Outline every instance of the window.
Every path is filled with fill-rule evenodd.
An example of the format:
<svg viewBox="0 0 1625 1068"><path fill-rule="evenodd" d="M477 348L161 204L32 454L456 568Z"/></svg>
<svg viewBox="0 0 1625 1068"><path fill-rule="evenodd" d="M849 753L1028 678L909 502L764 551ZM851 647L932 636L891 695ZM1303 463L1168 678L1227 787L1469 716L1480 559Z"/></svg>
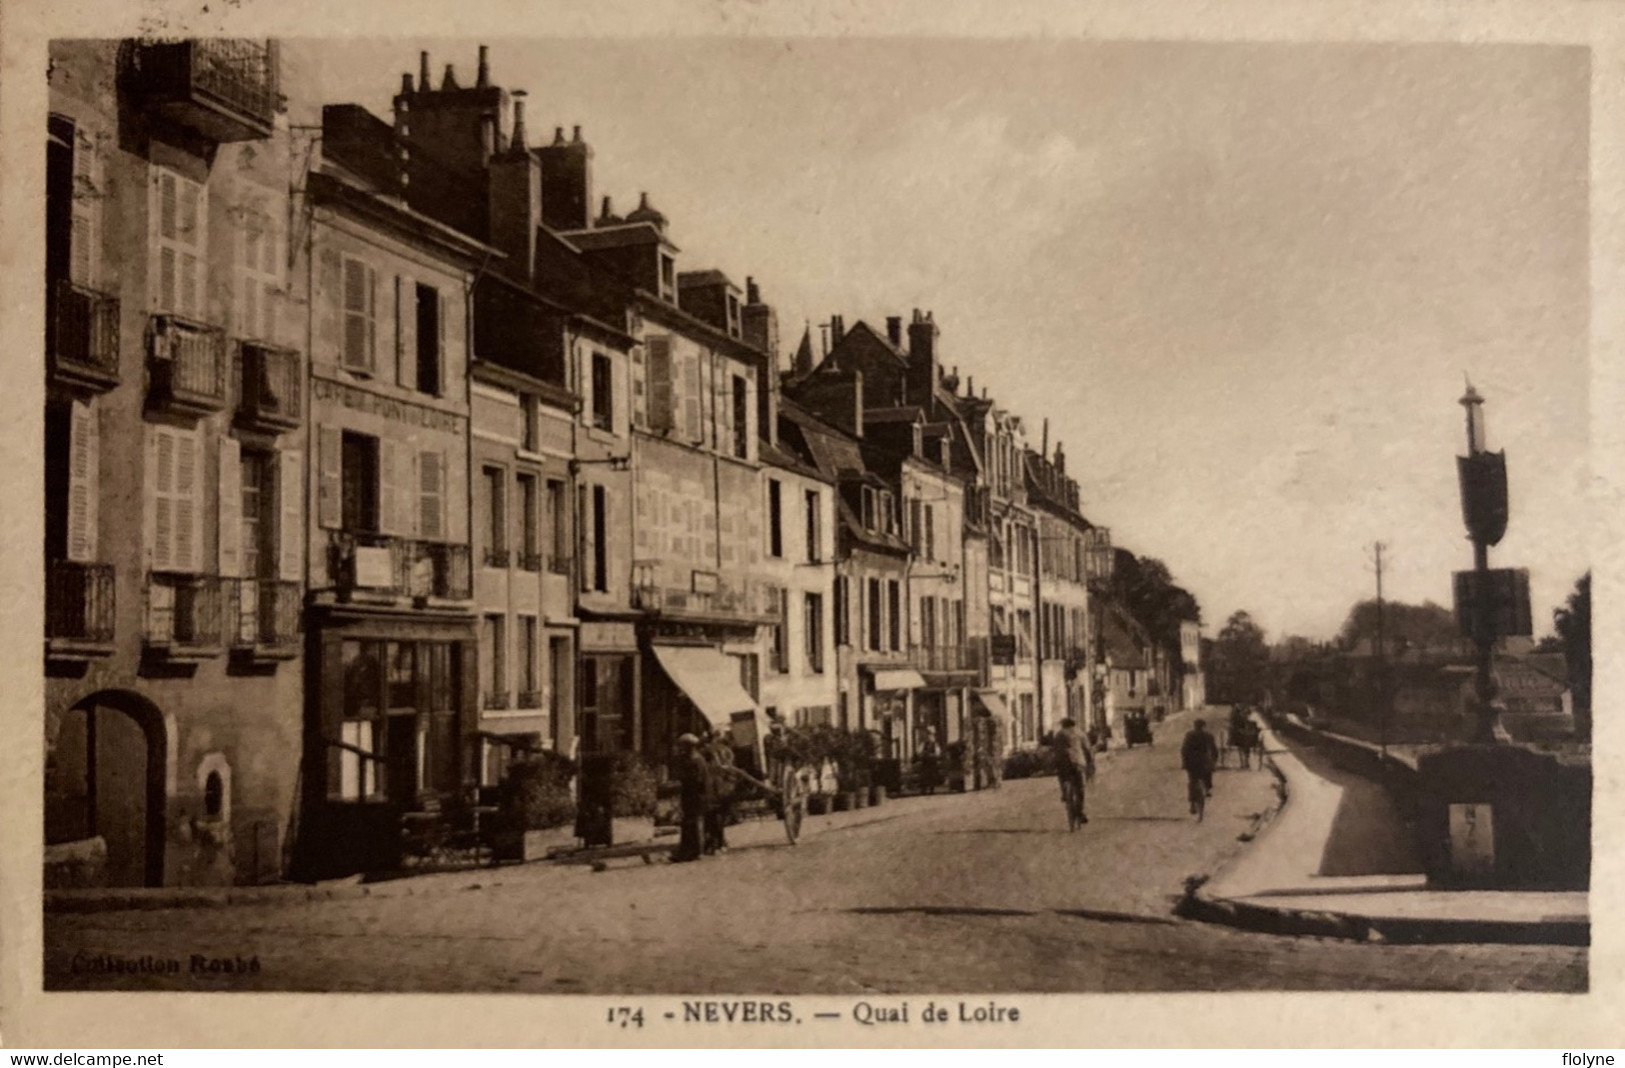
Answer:
<svg viewBox="0 0 1625 1068"><path fill-rule="evenodd" d="M732 378L732 403L733 455L737 458L747 458L749 454L748 403L747 380L741 376L735 374Z"/></svg>
<svg viewBox="0 0 1625 1068"><path fill-rule="evenodd" d="M896 652L902 648L901 630L902 626L902 620L900 592L900 584L895 580L887 580L888 592L887 605L889 617L889 649Z"/></svg>
<svg viewBox="0 0 1625 1068"><path fill-rule="evenodd" d="M907 535L910 546L916 555L920 553L922 542L922 505L919 499L913 498L908 501L907 512Z"/></svg>
<svg viewBox="0 0 1625 1068"><path fill-rule="evenodd" d="M1033 620L1031 610L1019 609L1015 611L1017 647L1018 655L1024 658L1030 658L1033 653Z"/></svg>
<svg viewBox="0 0 1625 1068"><path fill-rule="evenodd" d="M235 303L237 332L239 337L270 342L276 341L278 296L281 290L280 235L273 213L251 206L242 212L243 223L238 236L238 296Z"/></svg>
<svg viewBox="0 0 1625 1068"><path fill-rule="evenodd" d="M821 493L816 490L809 490L804 493L805 522L806 532L806 560L810 563L816 563L821 561L822 540L821 535Z"/></svg>
<svg viewBox="0 0 1625 1068"><path fill-rule="evenodd" d="M632 657L624 655L583 657L578 683L581 694L581 719L580 752L589 753L631 749L634 743L634 720L632 706L634 695Z"/></svg>
<svg viewBox="0 0 1625 1068"><path fill-rule="evenodd" d="M727 328L729 335L736 338L740 336L741 332L740 303L737 296L730 292L726 298L726 306Z"/></svg>
<svg viewBox="0 0 1625 1068"><path fill-rule="evenodd" d="M517 708L534 708L540 705L538 662L539 646L538 618L531 615L522 615L518 617L520 643L518 669L518 682L521 692Z"/></svg>
<svg viewBox="0 0 1625 1068"><path fill-rule="evenodd" d="M415 287L417 390L421 393L438 396L442 390L442 351L444 343L444 327L441 294L433 287L419 283Z"/></svg>
<svg viewBox="0 0 1625 1068"><path fill-rule="evenodd" d="M591 359L591 396L590 425L596 428L614 431L614 410L611 360L605 355L600 353L593 353Z"/></svg>
<svg viewBox="0 0 1625 1068"><path fill-rule="evenodd" d="M605 487L597 485L579 486L580 500L582 549L581 588L587 592L607 592L607 504Z"/></svg>
<svg viewBox="0 0 1625 1068"><path fill-rule="evenodd" d="M934 509L932 505L926 504L923 509L924 519L924 555L926 560L935 562L934 517Z"/></svg>
<svg viewBox="0 0 1625 1068"><path fill-rule="evenodd" d="M153 570L196 574L201 569L202 517L203 502L200 491L200 444L196 431L149 425L148 432L151 516L148 544L151 548L150 565Z"/></svg>
<svg viewBox="0 0 1625 1068"><path fill-rule="evenodd" d="M660 253L660 284L662 297L675 303L676 294L675 285L675 270L674 259L668 254Z"/></svg>
<svg viewBox="0 0 1625 1068"><path fill-rule="evenodd" d="M340 727L337 783L330 783L330 792L336 799L353 801L371 799L381 795L383 785L379 773L382 756L379 750L377 724L383 713L381 705L383 683L380 644L375 642L343 641L341 649L343 684L343 707Z"/></svg>
<svg viewBox="0 0 1625 1068"><path fill-rule="evenodd" d="M549 671L550 686L547 695L547 704L551 741L555 750L563 751L568 749L568 742L573 730L573 716L566 720L567 711L571 708L569 683L573 660L568 639L561 637L550 637L548 643Z"/></svg>
<svg viewBox="0 0 1625 1068"><path fill-rule="evenodd" d="M365 262L347 257L343 261L343 307L342 364L346 370L370 375L375 369L376 321L376 283L374 269Z"/></svg>
<svg viewBox="0 0 1625 1068"><path fill-rule="evenodd" d="M521 414L521 447L524 451L533 452L537 449L538 445L540 411L538 398L534 394L521 393L519 398Z"/></svg>
<svg viewBox="0 0 1625 1068"><path fill-rule="evenodd" d="M157 281L152 290L158 311L174 313L195 319L203 319L206 308L206 253L207 191L204 187L166 169L152 168L152 240L150 246L154 258L153 276Z"/></svg>
<svg viewBox="0 0 1625 1068"><path fill-rule="evenodd" d="M868 620L867 639L867 648L871 651L879 651L883 648L882 637L883 605L881 591L881 583L879 579L871 578L867 580L867 616Z"/></svg>
<svg viewBox="0 0 1625 1068"><path fill-rule="evenodd" d="M771 557L783 557L782 485L779 480L769 478L768 483L769 540L768 552Z"/></svg>
<svg viewBox="0 0 1625 1068"><path fill-rule="evenodd" d="M274 487L275 470L272 454L256 450L243 450L240 455L241 548L242 558L241 573L244 578L266 579L275 578L277 556L275 492Z"/></svg>
<svg viewBox="0 0 1625 1068"><path fill-rule="evenodd" d="M865 530L873 531L879 526L877 517L878 505L877 493L871 488L866 486L861 489L861 521Z"/></svg>
<svg viewBox="0 0 1625 1068"><path fill-rule="evenodd" d="M504 618L501 614L490 614L483 617L480 632L480 682L484 709L502 709L507 707Z"/></svg>
<svg viewBox="0 0 1625 1068"><path fill-rule="evenodd" d="M823 630L823 599L821 594L808 592L804 596L804 618L805 631L804 640L808 669L813 673L822 673L824 669Z"/></svg>
<svg viewBox="0 0 1625 1068"><path fill-rule="evenodd" d="M482 496L481 505L484 512L486 544L483 563L488 567L502 568L508 565L505 488L506 474L502 467L486 466L482 468Z"/></svg>
<svg viewBox="0 0 1625 1068"><path fill-rule="evenodd" d="M850 637L849 614L850 610L849 593L849 579L844 575L835 577L833 589L834 639L837 645L850 645Z"/></svg>
<svg viewBox="0 0 1625 1068"><path fill-rule="evenodd" d="M348 532L377 532L379 528L379 442L377 438L344 430L342 437L341 477L342 481L341 528Z"/></svg>
<svg viewBox="0 0 1625 1068"><path fill-rule="evenodd" d="M774 672L783 673L788 672L788 614L789 600L788 591L783 588L776 588L772 591L778 620L773 628L770 666Z"/></svg>
<svg viewBox="0 0 1625 1068"><path fill-rule="evenodd" d="M537 506L537 479L534 474L521 473L516 476L519 493L519 507L521 511L521 565L525 570L534 571L541 570Z"/></svg>
<svg viewBox="0 0 1625 1068"><path fill-rule="evenodd" d="M938 645L938 637L936 625L936 599L932 597L922 597L919 603L920 615L920 644L925 647L932 648Z"/></svg>
<svg viewBox="0 0 1625 1068"><path fill-rule="evenodd" d="M549 547L550 559L546 565L551 573L566 574L572 554L570 550L569 521L565 482L551 479L546 484L548 516L551 540Z"/></svg>
<svg viewBox="0 0 1625 1068"><path fill-rule="evenodd" d="M880 526L885 534L897 534L897 517L895 512L893 495L888 491L880 491L879 499Z"/></svg>

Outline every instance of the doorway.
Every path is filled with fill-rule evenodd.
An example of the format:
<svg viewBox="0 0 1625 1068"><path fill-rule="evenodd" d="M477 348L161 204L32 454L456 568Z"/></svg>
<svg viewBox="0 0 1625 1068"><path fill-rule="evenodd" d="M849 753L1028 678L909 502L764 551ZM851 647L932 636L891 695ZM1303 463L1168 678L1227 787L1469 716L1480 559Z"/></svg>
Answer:
<svg viewBox="0 0 1625 1068"><path fill-rule="evenodd" d="M45 781L47 845L100 837L106 846L106 882L108 886L162 886L164 874L166 747L162 715L148 700L135 694L109 692L85 698L63 715L54 743L48 751Z"/></svg>

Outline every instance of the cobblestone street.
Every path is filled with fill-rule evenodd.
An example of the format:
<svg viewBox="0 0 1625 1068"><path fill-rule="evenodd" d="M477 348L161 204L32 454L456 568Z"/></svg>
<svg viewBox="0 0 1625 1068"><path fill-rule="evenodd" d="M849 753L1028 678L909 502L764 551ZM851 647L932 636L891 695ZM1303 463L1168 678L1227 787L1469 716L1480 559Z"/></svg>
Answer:
<svg viewBox="0 0 1625 1068"><path fill-rule="evenodd" d="M288 905L50 915L45 922L48 989L128 988L365 991L485 991L598 993L735 992L795 993L1364 989L1577 991L1587 988L1584 948L1478 945L1392 946L1254 934L1175 919L1170 912L1187 876L1211 873L1244 844L1237 840L1273 802L1272 776L1262 771L1221 770L1205 823L1187 816L1174 736L1165 731L1156 748L1113 752L1090 790L1090 824L1069 834L1053 779L1010 781L1000 791L896 800L874 812L811 819L811 833L791 849L772 825L735 828L737 847L725 856L682 867L622 860L597 873L582 865L542 864L436 875L378 885L368 897ZM179 976L101 976L85 971L84 960L103 954L181 960ZM193 975L191 955L224 960L258 957L257 973Z"/></svg>

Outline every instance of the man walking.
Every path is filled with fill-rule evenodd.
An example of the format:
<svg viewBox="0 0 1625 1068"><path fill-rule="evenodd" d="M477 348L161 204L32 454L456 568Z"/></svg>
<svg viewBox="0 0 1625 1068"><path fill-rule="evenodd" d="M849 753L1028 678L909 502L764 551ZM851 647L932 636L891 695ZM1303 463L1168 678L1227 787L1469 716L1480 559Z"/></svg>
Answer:
<svg viewBox="0 0 1625 1068"><path fill-rule="evenodd" d="M1183 739L1181 749L1181 761L1189 782L1201 784L1206 796L1212 796L1212 779L1218 758L1218 749L1214 737L1207 732L1205 720L1198 718ZM1190 810L1194 815L1197 803L1193 799L1190 803Z"/></svg>
<svg viewBox="0 0 1625 1068"><path fill-rule="evenodd" d="M710 776L707 764L700 752L699 738L691 733L684 733L677 738L678 754L674 764L673 773L680 785L680 808L681 830L679 843L671 858L673 863L691 862L700 859L703 845L701 827L705 813Z"/></svg>
<svg viewBox="0 0 1625 1068"><path fill-rule="evenodd" d="M704 853L710 854L727 850L725 830L732 816L732 798L735 787L735 756L733 748L726 735L719 731L713 733L702 754L706 761L710 780L709 798L704 818Z"/></svg>

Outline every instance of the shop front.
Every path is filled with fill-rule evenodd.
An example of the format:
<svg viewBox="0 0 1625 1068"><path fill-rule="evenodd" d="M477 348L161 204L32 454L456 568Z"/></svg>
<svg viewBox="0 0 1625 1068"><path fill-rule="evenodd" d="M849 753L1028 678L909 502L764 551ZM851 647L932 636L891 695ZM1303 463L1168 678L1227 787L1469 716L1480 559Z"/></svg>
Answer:
<svg viewBox="0 0 1625 1068"><path fill-rule="evenodd" d="M318 606L310 635L304 800L305 824L300 835L300 870L311 877L324 878L395 867L399 861L403 817L461 799L476 784L478 747L475 677L477 640L472 614L372 611L357 607Z"/></svg>

